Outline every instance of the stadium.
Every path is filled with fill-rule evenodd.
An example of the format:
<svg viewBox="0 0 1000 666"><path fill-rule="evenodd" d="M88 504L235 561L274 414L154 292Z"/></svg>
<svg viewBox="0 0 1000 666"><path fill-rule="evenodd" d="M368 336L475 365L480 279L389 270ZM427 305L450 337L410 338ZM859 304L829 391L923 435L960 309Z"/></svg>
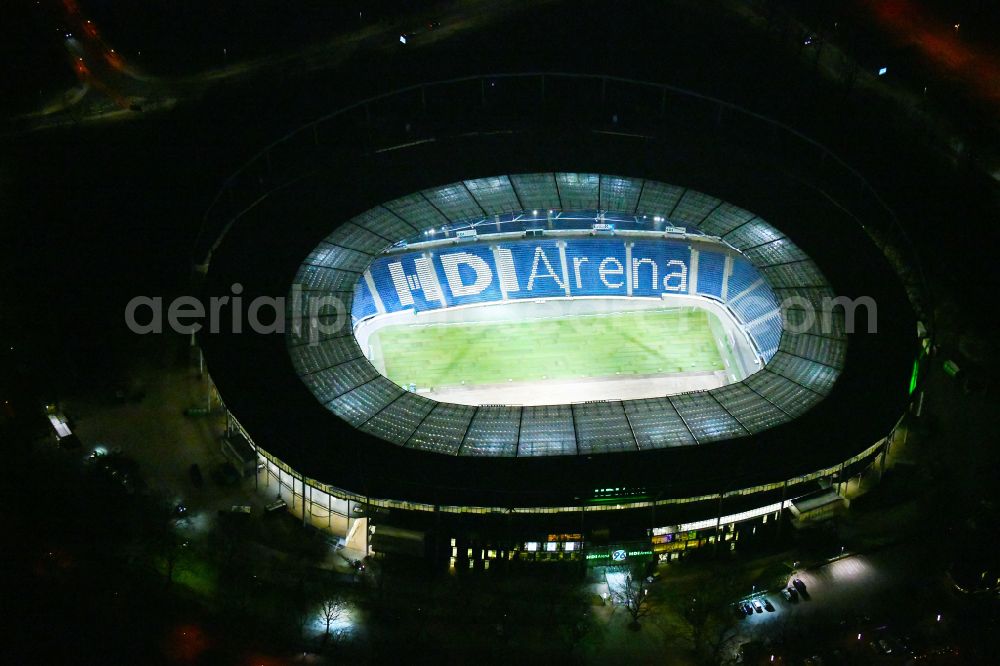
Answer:
<svg viewBox="0 0 1000 666"><path fill-rule="evenodd" d="M502 523L511 544L562 532L560 555L601 532L621 542L639 535L688 535L695 544L713 541L736 524L779 516L797 498L838 490L853 476L883 464L920 373L921 331L927 328L920 272L896 218L859 174L824 147L785 126L725 102L659 84L565 73L477 77L418 85L350 105L273 143L227 182L208 213L195 253L209 298L230 295L238 282L246 303L255 297L284 298L286 330L270 335L225 330L199 339L232 431L246 439L260 463L259 479L306 521L329 524L361 504L373 521L437 532L439 538Z"/></svg>

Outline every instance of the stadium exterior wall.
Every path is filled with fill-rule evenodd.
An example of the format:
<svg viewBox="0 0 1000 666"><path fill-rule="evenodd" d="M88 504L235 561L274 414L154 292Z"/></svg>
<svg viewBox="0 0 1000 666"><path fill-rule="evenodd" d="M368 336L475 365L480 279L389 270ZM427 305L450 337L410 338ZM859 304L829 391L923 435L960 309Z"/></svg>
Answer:
<svg viewBox="0 0 1000 666"><path fill-rule="evenodd" d="M371 497L344 490L305 476L256 444L251 435L232 414L227 411L229 427L241 433L254 448L258 457L258 477L263 475L268 488L272 478L276 483L276 496L285 500L293 514L301 515L303 521L329 519L335 512L331 511L332 501L349 502L393 510L454 513L459 514L482 514L573 513L690 505L738 496L744 497L760 495L825 479L837 484L846 482L844 471L849 469L854 477L859 462L866 469L878 464L881 472L896 435L896 428L866 449L836 464L809 473L754 486L714 494L641 501L624 501L613 504L589 504L566 506L512 506L506 507L437 505L400 499ZM748 519L774 511L772 502L746 511ZM782 497L781 508L787 508L791 503L792 497ZM708 516L690 515L691 521ZM900 417L897 427L902 423L905 415Z"/></svg>

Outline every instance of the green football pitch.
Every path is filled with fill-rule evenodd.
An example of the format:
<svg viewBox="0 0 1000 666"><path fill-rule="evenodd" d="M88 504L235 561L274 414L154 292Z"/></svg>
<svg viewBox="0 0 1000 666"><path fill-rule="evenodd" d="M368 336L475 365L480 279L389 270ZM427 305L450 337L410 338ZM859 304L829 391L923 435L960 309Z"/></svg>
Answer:
<svg viewBox="0 0 1000 666"><path fill-rule="evenodd" d="M402 386L435 387L480 385L548 379L565 380L633 375L666 374L723 370L723 364L712 335L707 311L692 309L666 309L558 317L516 321L448 323L389 326L375 331L369 340L373 362L391 380Z"/></svg>

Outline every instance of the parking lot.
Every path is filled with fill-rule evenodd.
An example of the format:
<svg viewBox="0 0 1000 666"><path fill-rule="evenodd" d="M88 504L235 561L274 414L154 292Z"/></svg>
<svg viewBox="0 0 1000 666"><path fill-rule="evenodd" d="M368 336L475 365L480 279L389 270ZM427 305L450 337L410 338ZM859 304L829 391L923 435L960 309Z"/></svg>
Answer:
<svg viewBox="0 0 1000 666"><path fill-rule="evenodd" d="M953 591L941 575L928 578L926 563L910 544L892 546L869 554L846 554L820 566L797 571L789 578L800 578L806 592L788 601L777 591L750 595L742 601L770 602L773 612L764 609L741 618L736 646L751 641L772 642L791 635L812 635L815 628L824 627L823 634L814 636L818 644L835 645L834 649L848 661L863 657L869 661L896 663L901 659L899 641L905 629L917 626L927 627L948 620L956 601Z"/></svg>

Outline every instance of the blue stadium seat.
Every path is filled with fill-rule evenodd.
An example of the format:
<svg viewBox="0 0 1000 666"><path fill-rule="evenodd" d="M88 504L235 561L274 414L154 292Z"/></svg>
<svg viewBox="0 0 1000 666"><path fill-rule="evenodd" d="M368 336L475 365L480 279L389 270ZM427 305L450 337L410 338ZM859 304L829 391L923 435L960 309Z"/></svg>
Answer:
<svg viewBox="0 0 1000 666"><path fill-rule="evenodd" d="M729 306L736 314L739 320L744 323L750 323L760 318L775 312L778 308L778 304L771 290L765 283L762 282L749 291L744 292L736 298L728 300Z"/></svg>
<svg viewBox="0 0 1000 666"><path fill-rule="evenodd" d="M353 301L351 309L352 322L356 324L366 317L376 314L377 310L373 297L367 284L363 277L360 277L355 288Z"/></svg>
<svg viewBox="0 0 1000 666"><path fill-rule="evenodd" d="M689 294L689 282L687 272L690 265L690 249L686 242L653 240L641 240L634 243L632 250L632 295L657 297L664 293Z"/></svg>
<svg viewBox="0 0 1000 666"><path fill-rule="evenodd" d="M491 246L480 243L443 248L432 252L434 259L433 263L447 306L469 305L501 301L502 295L496 274L494 257Z"/></svg>
<svg viewBox="0 0 1000 666"><path fill-rule="evenodd" d="M432 262L419 251L405 254L392 255L375 260L369 269L387 312L392 312L408 309L420 311L434 309L444 306L443 299Z"/></svg>
<svg viewBox="0 0 1000 666"><path fill-rule="evenodd" d="M725 260L725 255L721 253L699 251L697 293L721 298L724 274Z"/></svg>
<svg viewBox="0 0 1000 666"><path fill-rule="evenodd" d="M775 316L765 319L750 327L748 331L757 344L761 352L765 359L765 363L770 360L778 348L782 334L782 324L780 314Z"/></svg>
<svg viewBox="0 0 1000 666"><path fill-rule="evenodd" d="M516 276L516 288L508 288L508 298L515 299L558 297L566 295L564 278L557 241L547 240L537 241L505 243L500 244L500 250L510 252L514 272Z"/></svg>
<svg viewBox="0 0 1000 666"><path fill-rule="evenodd" d="M569 275L570 287L573 295L627 295L625 270L626 262L625 242L618 239L594 239L587 240L575 240L567 242L566 249L567 271Z"/></svg>
<svg viewBox="0 0 1000 666"><path fill-rule="evenodd" d="M727 296L727 300L730 300L747 290L755 282L761 278L760 274L754 266L749 262L741 258L734 260L732 272L728 281Z"/></svg>

